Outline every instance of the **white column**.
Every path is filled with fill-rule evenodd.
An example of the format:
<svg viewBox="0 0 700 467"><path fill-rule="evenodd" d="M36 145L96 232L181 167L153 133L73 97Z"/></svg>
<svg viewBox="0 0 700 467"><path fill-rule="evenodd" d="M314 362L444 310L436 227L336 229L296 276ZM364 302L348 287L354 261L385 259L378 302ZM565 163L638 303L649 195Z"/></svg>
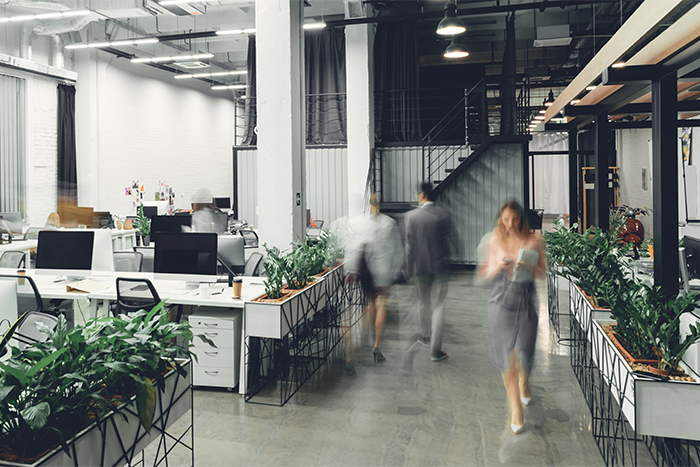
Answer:
<svg viewBox="0 0 700 467"><path fill-rule="evenodd" d="M348 211L350 219L363 213L364 201L367 179L371 156L374 145L374 132L373 53L374 25L366 24L346 25L346 70L347 92L347 138L348 162L347 175L348 197Z"/></svg>
<svg viewBox="0 0 700 467"><path fill-rule="evenodd" d="M265 0L256 2L256 55L258 152L257 156L258 176L258 229L261 243L286 249L292 241L304 240L306 227L305 205L305 128L304 73L303 0Z"/></svg>

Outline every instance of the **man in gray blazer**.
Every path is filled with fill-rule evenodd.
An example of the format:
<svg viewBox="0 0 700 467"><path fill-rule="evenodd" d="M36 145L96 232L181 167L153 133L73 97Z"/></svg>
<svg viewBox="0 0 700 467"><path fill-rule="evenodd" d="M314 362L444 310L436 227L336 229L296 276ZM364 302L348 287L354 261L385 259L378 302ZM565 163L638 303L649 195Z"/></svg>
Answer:
<svg viewBox="0 0 700 467"><path fill-rule="evenodd" d="M419 343L431 347L431 360L435 362L445 360L448 356L442 349L444 321L444 304L447 293L447 265L450 255L451 221L447 211L435 205L432 186L427 181L421 184L418 200L420 207L407 213L405 217L405 242L407 270L409 277L414 277L418 293L421 334L418 338Z"/></svg>

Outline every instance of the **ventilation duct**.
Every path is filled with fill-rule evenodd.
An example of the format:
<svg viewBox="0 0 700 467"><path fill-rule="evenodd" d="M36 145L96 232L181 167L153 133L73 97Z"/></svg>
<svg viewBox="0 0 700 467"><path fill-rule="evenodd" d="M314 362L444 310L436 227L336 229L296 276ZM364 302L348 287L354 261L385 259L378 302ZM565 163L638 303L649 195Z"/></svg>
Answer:
<svg viewBox="0 0 700 467"><path fill-rule="evenodd" d="M65 11L72 9L64 3L47 1L23 0L0 0L0 6L20 7L36 9L42 9L56 11Z"/></svg>

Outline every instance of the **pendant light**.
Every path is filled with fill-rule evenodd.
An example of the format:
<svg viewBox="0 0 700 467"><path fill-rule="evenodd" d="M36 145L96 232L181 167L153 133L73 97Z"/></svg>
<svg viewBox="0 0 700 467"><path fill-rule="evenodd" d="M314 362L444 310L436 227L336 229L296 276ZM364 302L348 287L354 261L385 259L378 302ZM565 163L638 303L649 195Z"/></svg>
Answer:
<svg viewBox="0 0 700 467"><path fill-rule="evenodd" d="M453 35L460 34L466 31L466 28L461 20L457 16L457 7L454 0L449 0L445 6L445 15L438 25L436 32L441 35Z"/></svg>
<svg viewBox="0 0 700 467"><path fill-rule="evenodd" d="M455 41L457 40L453 37L451 44L447 47L444 53L444 57L449 58L463 58L468 56L469 54L464 45Z"/></svg>
<svg viewBox="0 0 700 467"><path fill-rule="evenodd" d="M552 89L551 91L550 89L548 97L544 102L544 106L549 107L551 107L552 106L554 102L554 97Z"/></svg>

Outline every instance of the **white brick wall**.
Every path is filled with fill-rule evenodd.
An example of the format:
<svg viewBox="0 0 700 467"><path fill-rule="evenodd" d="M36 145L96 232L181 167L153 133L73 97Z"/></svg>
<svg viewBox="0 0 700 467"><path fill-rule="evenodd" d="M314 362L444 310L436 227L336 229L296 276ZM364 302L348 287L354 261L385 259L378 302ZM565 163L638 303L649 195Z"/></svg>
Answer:
<svg viewBox="0 0 700 467"><path fill-rule="evenodd" d="M620 168L620 204L635 207L645 206L652 209L652 187L647 178L647 190L642 189L642 168L646 168L648 178L651 174L648 140L651 140L651 129L629 129L616 131L618 164ZM653 213L638 218L644 226L646 238L653 237Z"/></svg>

